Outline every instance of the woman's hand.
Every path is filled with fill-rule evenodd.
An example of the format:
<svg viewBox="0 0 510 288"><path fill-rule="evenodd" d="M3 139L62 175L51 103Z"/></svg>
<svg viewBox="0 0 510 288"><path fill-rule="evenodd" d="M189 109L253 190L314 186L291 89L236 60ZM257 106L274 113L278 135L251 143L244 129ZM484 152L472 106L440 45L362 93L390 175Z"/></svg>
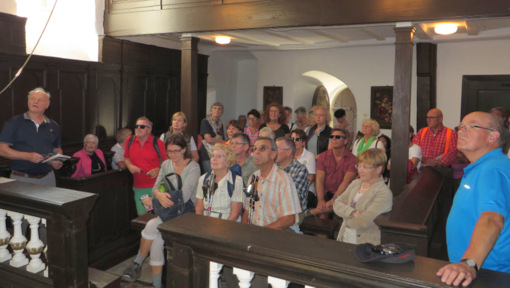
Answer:
<svg viewBox="0 0 510 288"><path fill-rule="evenodd" d="M154 197L156 197L160 203L164 208L168 208L174 205L174 203L171 199L171 195L168 193L160 192L156 190L154 190L153 193Z"/></svg>
<svg viewBox="0 0 510 288"><path fill-rule="evenodd" d="M142 203L146 206L152 206L152 197L148 197L143 200L142 199Z"/></svg>

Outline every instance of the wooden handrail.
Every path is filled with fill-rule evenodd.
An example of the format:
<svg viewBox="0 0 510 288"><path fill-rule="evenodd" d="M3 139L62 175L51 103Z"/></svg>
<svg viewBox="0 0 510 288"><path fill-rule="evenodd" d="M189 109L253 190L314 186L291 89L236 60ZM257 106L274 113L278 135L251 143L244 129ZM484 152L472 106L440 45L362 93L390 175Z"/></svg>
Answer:
<svg viewBox="0 0 510 288"><path fill-rule="evenodd" d="M232 222L188 213L164 223L159 226L170 255L167 265L167 278L172 283L167 283L167 287L208 287L209 261L244 269L263 275L273 276L297 283L320 287L446 287L435 274L437 270L448 262L418 256L414 262L395 265L376 262L372 263L362 263L356 259L354 245L306 235L300 235L285 231L279 231L257 226ZM481 269L472 287L504 287L510 280L510 274Z"/></svg>

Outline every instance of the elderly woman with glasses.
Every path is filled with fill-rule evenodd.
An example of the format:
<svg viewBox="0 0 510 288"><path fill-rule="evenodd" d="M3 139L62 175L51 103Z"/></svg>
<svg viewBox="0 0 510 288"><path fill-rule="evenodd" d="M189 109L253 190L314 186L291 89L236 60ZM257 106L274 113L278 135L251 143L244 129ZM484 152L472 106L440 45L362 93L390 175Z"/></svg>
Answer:
<svg viewBox="0 0 510 288"><path fill-rule="evenodd" d="M201 215L235 221L240 221L242 208L245 196L243 192L243 180L241 176L234 173L229 169L236 163L234 151L228 146L218 143L213 146L211 156L210 154L212 172L204 174L199 178L196 193L196 200L195 213Z"/></svg>
<svg viewBox="0 0 510 288"><path fill-rule="evenodd" d="M380 134L380 130L378 122L372 119L365 119L362 124L362 129L363 137L360 139L355 141L353 146L352 153L356 156L362 152L370 148L378 148L383 150L385 149L383 143L376 137Z"/></svg>
<svg viewBox="0 0 510 288"><path fill-rule="evenodd" d="M386 153L381 149L370 148L364 151L357 156L357 167L359 179L353 181L343 193L335 201L333 207L334 212L340 217L344 219L337 239L339 241L355 244L364 243L368 242L376 245L380 244L381 238L379 227L374 223L374 219L379 215L391 211L393 198L392 193L384 181L382 174L386 161Z"/></svg>
<svg viewBox="0 0 510 288"><path fill-rule="evenodd" d="M99 140L97 136L92 134L87 134L84 138L84 148L77 152L73 154L73 157L79 158L80 160L76 166L76 170L71 177L78 178L88 176L92 174L104 172L107 170L106 163L103 152L99 149L97 149Z"/></svg>

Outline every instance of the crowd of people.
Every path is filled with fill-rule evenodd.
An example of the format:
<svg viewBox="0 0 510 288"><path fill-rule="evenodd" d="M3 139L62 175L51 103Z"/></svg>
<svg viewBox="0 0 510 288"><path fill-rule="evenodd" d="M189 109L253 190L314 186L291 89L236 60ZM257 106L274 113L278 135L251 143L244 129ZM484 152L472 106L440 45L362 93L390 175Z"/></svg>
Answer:
<svg viewBox="0 0 510 288"><path fill-rule="evenodd" d="M333 113L337 124L331 127L331 113L327 107L316 106L308 111L303 107L295 108L296 122L290 123L293 109L271 102L263 111L253 110L227 122L226 129L221 119L224 111L223 103L216 102L211 106L210 113L201 121L199 136L186 133L187 117L182 111L173 114L170 128L158 138L152 134L153 123L146 117L137 118L133 131L126 128L117 131L111 168L126 169L133 174L134 201L139 215L149 212L154 198L164 207L175 205L174 200L160 187L167 175L176 174L181 181L185 211L202 215L300 233L298 225L304 214L325 218L336 216L344 219L337 240L355 244L365 243L380 244L380 232L374 220L378 215L391 211L393 195L388 186L392 140L381 132L377 121L370 119L363 120L361 131L355 136L354 126L346 121L346 110L339 109ZM510 260L507 242L510 232L507 223L510 201L506 191L510 184L510 160L501 152L508 136L508 116L504 108L497 107L489 113L475 112L467 115L455 129L444 127L442 110L434 108L427 113L427 126L414 135L414 128L409 128L409 154L408 177L410 182L426 166L450 167L458 158L466 158L471 164L466 168L447 223L448 247L451 263L437 271L443 282L467 285L475 278L478 267L510 272ZM43 115L50 103L50 93L38 87L28 94L28 112L14 117L5 123L0 136L0 155L13 160L11 177L21 181L56 186L53 170L62 167L61 161L43 162L50 155L62 153L58 123ZM139 277L143 261L150 254L154 287L160 287L163 262L163 241L156 227L163 221L157 217L148 222L143 232L138 256L123 274L123 280L134 281ZM72 155L80 159L73 177L82 177L106 171L108 166L102 151L98 147L98 137L89 133L84 139L83 149Z"/></svg>

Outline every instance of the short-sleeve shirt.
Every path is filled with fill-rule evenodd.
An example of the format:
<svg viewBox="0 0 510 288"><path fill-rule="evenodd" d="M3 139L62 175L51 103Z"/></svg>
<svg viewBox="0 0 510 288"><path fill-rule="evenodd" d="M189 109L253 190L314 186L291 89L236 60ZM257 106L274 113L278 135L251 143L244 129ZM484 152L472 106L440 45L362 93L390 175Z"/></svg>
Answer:
<svg viewBox="0 0 510 288"><path fill-rule="evenodd" d="M493 248L485 260L481 268L510 273L510 161L500 148L487 153L464 169L465 174L455 195L450 213L448 217L446 229L447 245L450 262L459 262L470 243L475 225L483 212L489 211L497 213L504 217L504 226Z"/></svg>
<svg viewBox="0 0 510 288"><path fill-rule="evenodd" d="M275 130L274 131L275 135L275 139L277 139L281 137L284 137L285 135L290 133L290 130L287 124L283 123L284 124L281 124L279 128ZM267 127L267 125L268 124L264 123L259 126L259 130L265 127Z"/></svg>
<svg viewBox="0 0 510 288"><path fill-rule="evenodd" d="M457 141L457 133L453 131L451 133L451 137L448 146L448 152L444 155L448 128L442 125L440 129L434 136L432 129L428 129L424 135L422 141L422 135L425 128L420 129L417 134L413 139L413 143L419 145L422 149L422 157L430 159L435 159L437 158L448 166L452 164L455 161L457 152L456 153Z"/></svg>
<svg viewBox="0 0 510 288"><path fill-rule="evenodd" d="M111 163L113 171L119 169L117 163L125 161L124 160L124 148L118 143L111 148L112 153L113 151L114 153L114 154L112 158L112 163Z"/></svg>
<svg viewBox="0 0 510 288"><path fill-rule="evenodd" d="M160 166L160 160L153 144L153 136L149 135L148 139L144 143L143 148L138 137L133 135L128 137L126 140L124 158L128 158L132 164L140 168L144 173L137 173L133 175L134 181L133 188L151 188L155 185L156 178L152 178L148 175L146 173L155 168ZM158 139L157 141L161 156L161 162L165 161L167 158L166 150L162 141ZM131 137L135 137L130 147L129 146L129 141Z"/></svg>
<svg viewBox="0 0 510 288"><path fill-rule="evenodd" d="M5 123L0 135L0 142L8 144L13 150L24 152L35 152L45 156L49 156L53 154L55 148L61 148L61 137L59 125L53 120L45 116L43 121L38 128L27 112L13 117ZM11 160L11 170L22 172L31 175L45 175L52 171L52 166L46 163L35 163L24 160Z"/></svg>
<svg viewBox="0 0 510 288"><path fill-rule="evenodd" d="M259 226L265 226L275 222L282 217L290 215L296 215L296 223L297 223L298 218L297 214L302 211L297 192L291 177L286 172L279 168L275 164L268 176L264 180L260 176L260 170L257 170L251 177L259 177L257 189L260 200L255 202L252 217L250 220L251 223ZM245 209L249 209L250 202L248 197L245 202Z"/></svg>
<svg viewBox="0 0 510 288"><path fill-rule="evenodd" d="M293 159L291 163L286 167L282 169L289 174L293 180L300 200L302 210L306 210L307 208L308 192L310 184L309 176L306 167L294 159Z"/></svg>
<svg viewBox="0 0 510 288"><path fill-rule="evenodd" d="M231 210L231 202L239 202L243 203L245 200L245 196L243 189L242 177L238 175L235 176L236 178L234 190L232 192L232 197L229 196L228 191L228 182L233 184L233 178L234 176L230 170L218 183L218 187L210 199L209 197L204 198L203 185L204 179L207 174L203 175L199 178L196 193L196 198L203 200L204 209L209 206L209 201L211 201L211 212L210 216L217 218L226 219L230 216Z"/></svg>
<svg viewBox="0 0 510 288"><path fill-rule="evenodd" d="M325 173L324 184L324 188L325 192L335 193L342 182L347 172L353 172L357 175L357 171L355 167L357 160L355 156L349 151L345 151L341 161L337 163L334 156L333 150L330 149L320 154L317 163L317 170L324 171Z"/></svg>
<svg viewBox="0 0 510 288"><path fill-rule="evenodd" d="M307 168L309 176L310 175L315 175L316 173L316 162L315 155L309 151L305 148L302 149L304 149L302 154L298 157L297 161L299 162ZM311 183L309 187L309 191L315 193L315 182Z"/></svg>

